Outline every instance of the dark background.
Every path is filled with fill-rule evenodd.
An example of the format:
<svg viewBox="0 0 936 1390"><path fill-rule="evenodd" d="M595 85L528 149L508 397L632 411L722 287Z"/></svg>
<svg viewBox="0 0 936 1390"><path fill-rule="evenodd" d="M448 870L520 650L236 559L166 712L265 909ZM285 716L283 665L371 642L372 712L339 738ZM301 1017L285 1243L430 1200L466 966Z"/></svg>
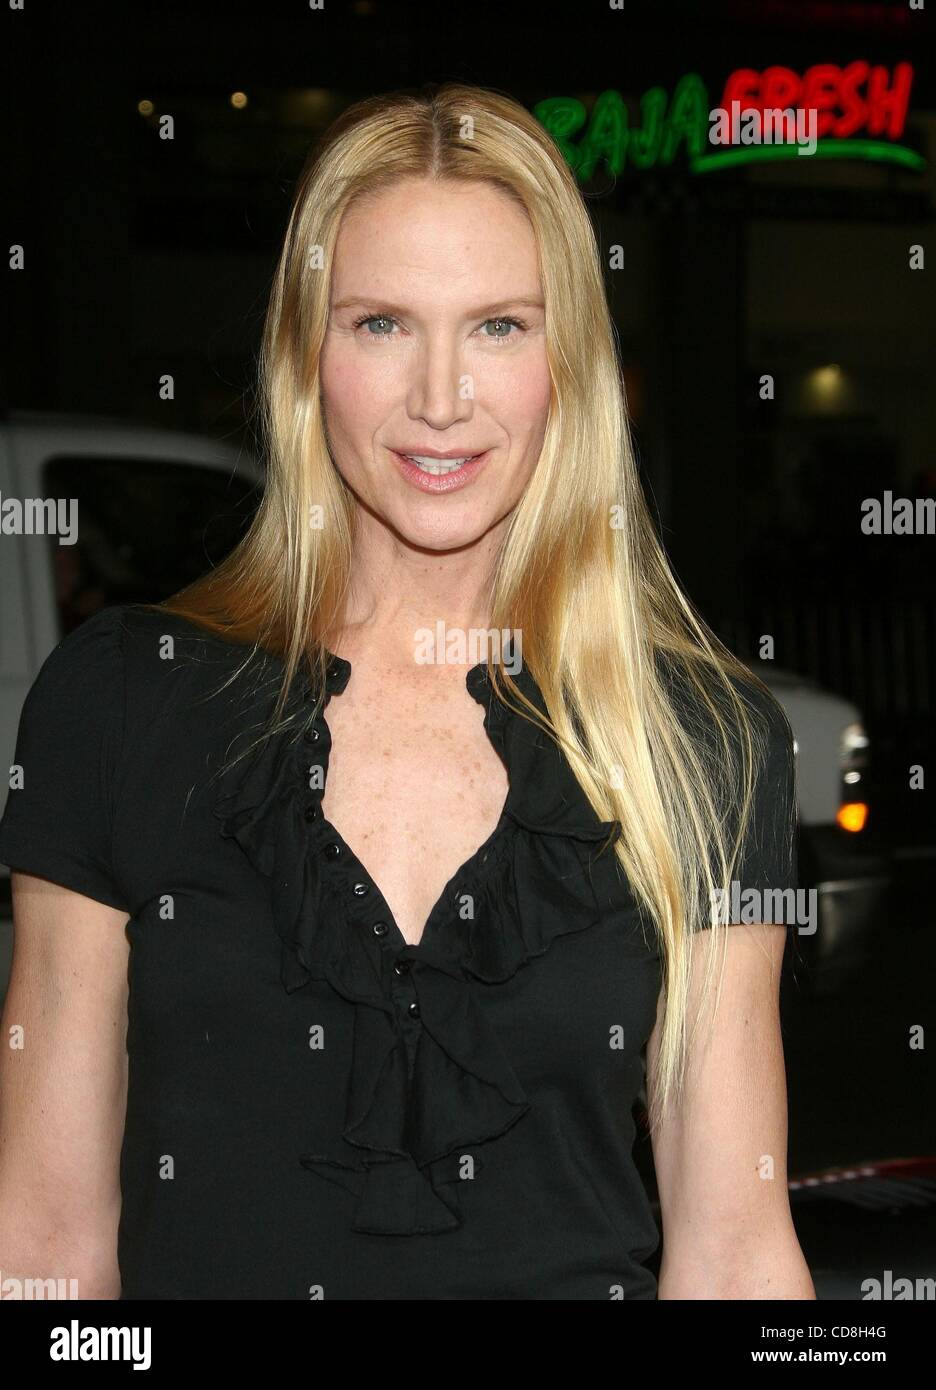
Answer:
<svg viewBox="0 0 936 1390"><path fill-rule="evenodd" d="M908 270L909 247L920 243L932 254L935 141L932 10L914 13L905 0L718 0L659 3L467 4L327 0L322 12L305 4L30 4L23 13L4 10L7 240L27 247L27 270L8 274L10 320L0 407L100 413L255 446L255 364L267 297L298 174L314 139L351 101L376 92L456 79L502 90L531 108L549 96L578 97L590 111L600 92L621 91L635 120L641 93L697 71L717 106L728 73L746 66L911 62L916 72L902 145L924 156L922 171L882 162L802 158L694 174L681 154L669 168L596 170L585 191L605 258L620 245L624 267L606 274L646 494L679 577L706 618L742 656L753 656L759 634L774 634L776 665L809 675L859 706L872 737L872 832L891 849L910 849L901 878L878 912L876 953L855 957L836 990L796 999L784 1032L791 1086L791 1173L829 1164L933 1152L932 1078L906 1054L906 1030L931 1012L933 967L933 794L907 792L908 766L921 762L933 778L936 609L933 536L864 536L859 527L861 498L932 495L936 489L933 272ZM811 1254L831 1227L823 1207L797 1225ZM877 1237L845 1211L858 1265ZM757 385L766 372L775 377L775 400L761 401ZM157 119L174 115L175 140L159 140ZM175 376L175 400L159 399L162 374ZM881 1236L892 1259L893 1229Z"/></svg>

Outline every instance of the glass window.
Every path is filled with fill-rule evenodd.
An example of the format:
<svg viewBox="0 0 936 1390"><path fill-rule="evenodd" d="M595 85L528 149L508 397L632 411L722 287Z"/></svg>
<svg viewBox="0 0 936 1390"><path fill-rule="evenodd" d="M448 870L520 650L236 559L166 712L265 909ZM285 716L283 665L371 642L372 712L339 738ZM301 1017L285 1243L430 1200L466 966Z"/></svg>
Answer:
<svg viewBox="0 0 936 1390"><path fill-rule="evenodd" d="M43 497L76 501L77 539L74 545L59 545L57 535L49 535L55 590L63 637L102 607L120 603L161 601L198 577L222 560L247 530L260 499L261 485L223 468L145 459L59 456L50 460L44 470Z"/></svg>

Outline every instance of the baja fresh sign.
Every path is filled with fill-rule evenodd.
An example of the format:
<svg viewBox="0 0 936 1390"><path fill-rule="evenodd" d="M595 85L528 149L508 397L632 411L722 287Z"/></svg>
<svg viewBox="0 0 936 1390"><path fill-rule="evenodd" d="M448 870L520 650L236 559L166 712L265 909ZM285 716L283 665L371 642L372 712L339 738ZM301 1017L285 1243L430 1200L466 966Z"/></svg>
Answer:
<svg viewBox="0 0 936 1390"><path fill-rule="evenodd" d="M634 119L620 91L606 90L598 96L589 115L584 103L572 97L549 97L537 103L532 112L556 141L581 183L590 179L601 162L616 176L628 168L638 170L670 165L682 155L692 173L705 173L735 165L807 154L821 158L846 158L895 163L919 171L926 162L916 151L899 143L905 128L914 73L911 63L901 62L892 69L858 60L845 66L817 63L802 74L781 65L762 70L737 69L726 80L719 104L714 106L701 75L687 72L671 91L655 85L639 97L639 114Z"/></svg>

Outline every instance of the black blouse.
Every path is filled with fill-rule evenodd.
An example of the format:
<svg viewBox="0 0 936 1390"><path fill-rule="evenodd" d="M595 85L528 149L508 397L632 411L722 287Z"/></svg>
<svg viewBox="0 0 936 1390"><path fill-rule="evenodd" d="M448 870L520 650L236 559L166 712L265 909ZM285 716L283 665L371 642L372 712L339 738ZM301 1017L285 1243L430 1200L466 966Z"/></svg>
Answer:
<svg viewBox="0 0 936 1390"><path fill-rule="evenodd" d="M311 680L298 676L288 706L290 726L226 771L222 766L261 734L282 676L282 662L269 656L217 693L247 653L177 618L127 604L98 613L62 641L44 663L23 707L15 759L24 772L0 821L0 859L129 913L128 1107L120 1168L123 1201L118 1250L124 1299L655 1299L656 1281L642 1263L658 1246L658 1231L632 1158L635 1102L662 981L659 951L607 840L620 826L598 820L560 749L494 697L483 663L465 677L509 775L509 793L498 827L448 882L417 945L406 944L377 885L321 810L331 740L324 710L352 676L348 661L331 656L323 711L313 720ZM795 883L795 861L780 809L792 794L792 746L787 721L772 701L770 760L761 779L743 881L783 887ZM518 684L544 710L542 695L525 667Z"/></svg>

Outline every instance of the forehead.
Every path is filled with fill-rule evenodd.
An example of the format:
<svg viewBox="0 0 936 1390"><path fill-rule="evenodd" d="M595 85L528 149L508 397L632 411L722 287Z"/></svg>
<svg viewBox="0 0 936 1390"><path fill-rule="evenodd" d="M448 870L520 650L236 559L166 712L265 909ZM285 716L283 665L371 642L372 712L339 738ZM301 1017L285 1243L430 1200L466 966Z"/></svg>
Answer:
<svg viewBox="0 0 936 1390"><path fill-rule="evenodd" d="M531 224L524 209L503 191L486 183L406 179L357 201L345 212L336 243L333 274L333 298L355 293L389 292L392 287L406 286L414 294L423 289L448 296L463 292L475 294L480 284L493 297L536 293L540 288L537 247Z"/></svg>

